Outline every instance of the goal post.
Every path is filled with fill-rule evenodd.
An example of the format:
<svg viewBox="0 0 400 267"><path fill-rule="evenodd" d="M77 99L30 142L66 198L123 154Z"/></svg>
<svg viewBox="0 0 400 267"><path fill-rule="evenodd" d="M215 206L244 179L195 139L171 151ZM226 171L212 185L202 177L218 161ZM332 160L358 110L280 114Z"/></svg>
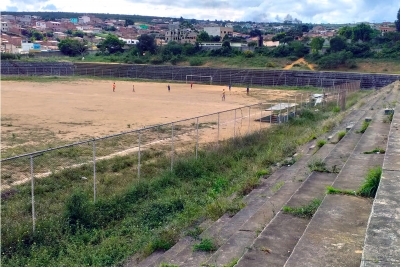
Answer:
<svg viewBox="0 0 400 267"><path fill-rule="evenodd" d="M192 82L200 82L212 84L213 78L212 76L195 75L186 75L186 84Z"/></svg>

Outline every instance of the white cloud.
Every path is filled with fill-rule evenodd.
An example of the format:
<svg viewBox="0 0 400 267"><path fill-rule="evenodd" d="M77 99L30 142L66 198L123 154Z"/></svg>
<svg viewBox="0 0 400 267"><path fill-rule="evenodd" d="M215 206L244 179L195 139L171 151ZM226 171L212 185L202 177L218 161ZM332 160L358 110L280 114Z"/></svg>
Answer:
<svg viewBox="0 0 400 267"><path fill-rule="evenodd" d="M283 18L288 14L305 22L318 23L345 23L363 21L378 22L395 20L397 12L400 7L398 0L387 0L383 1L369 0L288 0L281 0L277 1L269 0L254 0L250 1L234 0L202 0L198 1L188 0L176 0L172 3L164 0L124 0L100 1L94 2L73 0L69 1L61 0L2 0L0 6L0 10L37 11L44 11L56 9L57 11L91 13L106 13L146 15L164 17L179 17L200 19L219 20L228 20L277 21L277 17Z"/></svg>

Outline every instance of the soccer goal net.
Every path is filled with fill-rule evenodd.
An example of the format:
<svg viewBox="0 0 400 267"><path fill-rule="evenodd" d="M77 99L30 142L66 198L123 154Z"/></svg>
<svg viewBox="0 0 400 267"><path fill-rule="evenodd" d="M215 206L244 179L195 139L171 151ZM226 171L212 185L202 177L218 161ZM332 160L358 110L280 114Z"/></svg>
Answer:
<svg viewBox="0 0 400 267"><path fill-rule="evenodd" d="M207 83L212 84L213 79L212 76L194 75L186 75L186 83L196 82L199 83Z"/></svg>

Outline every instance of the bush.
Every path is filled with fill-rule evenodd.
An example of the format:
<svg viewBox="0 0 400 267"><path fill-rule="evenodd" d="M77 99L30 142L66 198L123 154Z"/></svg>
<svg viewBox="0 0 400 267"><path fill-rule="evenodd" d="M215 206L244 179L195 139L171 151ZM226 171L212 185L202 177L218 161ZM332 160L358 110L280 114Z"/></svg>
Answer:
<svg viewBox="0 0 400 267"><path fill-rule="evenodd" d="M160 64L164 62L162 57L158 56L154 56L150 58L150 63L153 64Z"/></svg>
<svg viewBox="0 0 400 267"><path fill-rule="evenodd" d="M189 62L190 66L200 66L204 64L203 60L199 58L191 58Z"/></svg>
<svg viewBox="0 0 400 267"><path fill-rule="evenodd" d="M344 131L340 131L338 134L338 141L340 141L346 134L346 132Z"/></svg>
<svg viewBox="0 0 400 267"><path fill-rule="evenodd" d="M326 144L327 143L326 140L318 140L317 142L317 146L320 148Z"/></svg>
<svg viewBox="0 0 400 267"><path fill-rule="evenodd" d="M2 60L14 60L18 59L16 60L20 59L20 55L16 54L8 53L0 53L1 59Z"/></svg>
<svg viewBox="0 0 400 267"><path fill-rule="evenodd" d="M247 51L243 51L245 52L243 53L246 58L249 58L254 57L254 53L252 51L248 50Z"/></svg>
<svg viewBox="0 0 400 267"><path fill-rule="evenodd" d="M271 68L277 67L276 66L276 64L272 62L267 62L266 65L266 67Z"/></svg>

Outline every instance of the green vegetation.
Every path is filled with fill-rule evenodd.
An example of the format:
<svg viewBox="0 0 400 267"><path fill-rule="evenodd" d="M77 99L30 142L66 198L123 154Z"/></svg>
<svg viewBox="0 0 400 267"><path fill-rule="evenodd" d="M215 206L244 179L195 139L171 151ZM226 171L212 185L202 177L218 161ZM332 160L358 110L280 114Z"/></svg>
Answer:
<svg viewBox="0 0 400 267"><path fill-rule="evenodd" d="M209 252L217 250L217 246L215 245L213 240L206 238L204 239L202 239L200 243L193 246L193 250L196 251L204 251Z"/></svg>
<svg viewBox="0 0 400 267"><path fill-rule="evenodd" d="M324 146L327 142L326 140L318 140L317 143L317 147L320 148Z"/></svg>
<svg viewBox="0 0 400 267"><path fill-rule="evenodd" d="M272 192L275 193L286 183L283 181L276 183L271 189Z"/></svg>
<svg viewBox="0 0 400 267"><path fill-rule="evenodd" d="M338 141L339 141L346 135L346 131L342 131L338 132Z"/></svg>
<svg viewBox="0 0 400 267"><path fill-rule="evenodd" d="M351 190L343 190L335 188L331 186L327 186L327 194L337 194L352 195L356 195L356 192Z"/></svg>
<svg viewBox="0 0 400 267"><path fill-rule="evenodd" d="M292 207L284 206L283 208L283 212L294 215L294 216L302 218L312 218L315 213L322 202L322 200L318 199L313 199L309 204L299 207Z"/></svg>
<svg viewBox="0 0 400 267"><path fill-rule="evenodd" d="M376 153L381 154L385 154L385 150L381 148L376 148L370 151L363 152L363 154L378 154Z"/></svg>
<svg viewBox="0 0 400 267"><path fill-rule="evenodd" d="M131 254L149 255L156 249L167 249L173 246L181 236L207 218L216 219L226 213L233 215L243 207L242 197L247 194L259 184L259 176L255 170L265 170L295 153L297 147L331 128L332 112L329 107L320 111L305 110L296 118L291 119L287 124L277 125L262 132L220 143L219 147L211 146L199 152L197 161L192 154L178 156L171 173L169 156L162 153L148 152L142 155L141 168L141 180L137 179L137 154L100 161L96 164L97 170L97 202L93 202L92 166L88 164L54 173L47 178L36 180L35 185L35 209L37 213L36 231L32 234L30 195L30 184L15 186L15 191L2 201L1 240L3 266L38 266L65 265L85 265L108 266L118 264ZM73 157L76 151L68 150L66 156ZM232 200L231 195L236 192L237 197Z"/></svg>
<svg viewBox="0 0 400 267"><path fill-rule="evenodd" d="M356 131L356 133L364 133L370 124L370 122L364 121L360 129L361 130Z"/></svg>
<svg viewBox="0 0 400 267"><path fill-rule="evenodd" d="M326 163L324 162L320 159L316 159L312 161L308 164L310 171L324 172L329 173L338 173L339 171L336 165L333 166L331 170L330 170L326 167Z"/></svg>
<svg viewBox="0 0 400 267"><path fill-rule="evenodd" d="M331 186L327 186L327 194L336 194L353 195L365 197L374 198L376 194L379 185L382 172L382 168L380 167L377 167L369 169L364 182L357 191L349 190L338 189Z"/></svg>
<svg viewBox="0 0 400 267"><path fill-rule="evenodd" d="M157 267L180 267L178 265L174 265L163 263L162 263Z"/></svg>
<svg viewBox="0 0 400 267"><path fill-rule="evenodd" d="M374 198L376 194L380 181L382 172L382 168L380 167L370 168L365 178L365 180L363 184L359 189L356 194L365 197L369 197Z"/></svg>

